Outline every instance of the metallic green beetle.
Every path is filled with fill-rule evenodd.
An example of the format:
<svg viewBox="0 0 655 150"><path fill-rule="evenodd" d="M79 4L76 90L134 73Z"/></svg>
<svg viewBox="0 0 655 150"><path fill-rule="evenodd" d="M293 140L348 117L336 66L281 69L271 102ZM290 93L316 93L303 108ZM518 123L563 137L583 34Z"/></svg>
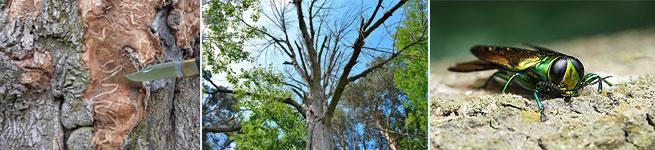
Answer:
<svg viewBox="0 0 655 150"><path fill-rule="evenodd" d="M547 48L526 44L536 50L532 50L510 47L488 46L481 45L472 47L471 51L479 60L460 63L448 68L450 71L459 72L469 72L498 69L485 83L483 87L486 87L495 76L507 81L502 91L503 94L510 83L518 83L521 87L532 91L537 103L541 115L540 117L541 121L545 121L546 117L544 113L544 109L538 96L540 94L545 94L568 98L578 96L578 91L586 86L598 83L598 92L602 92L602 82L610 86L614 85L604 79L606 79L612 76L602 77L594 73L585 73L583 64L577 58L557 52Z"/></svg>

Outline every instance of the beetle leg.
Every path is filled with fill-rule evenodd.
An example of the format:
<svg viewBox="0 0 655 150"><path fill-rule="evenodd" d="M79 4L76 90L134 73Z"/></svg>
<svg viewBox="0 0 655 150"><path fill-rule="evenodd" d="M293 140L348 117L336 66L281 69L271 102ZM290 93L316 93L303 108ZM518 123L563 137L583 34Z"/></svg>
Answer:
<svg viewBox="0 0 655 150"><path fill-rule="evenodd" d="M602 93L602 81L603 79L598 75L594 73L587 73L585 76L585 82L587 82L587 85L592 85L597 83L599 84L598 86L598 90L596 90L600 93Z"/></svg>
<svg viewBox="0 0 655 150"><path fill-rule="evenodd" d="M545 117L544 110L543 105L542 105L540 100L538 96L538 90L534 90L534 93L533 93L537 103L538 109L539 107L540 114L540 118L541 122L544 122L546 119L546 115Z"/></svg>
<svg viewBox="0 0 655 150"><path fill-rule="evenodd" d="M606 80L608 78L613 76L605 76L607 77L603 77L598 79L599 81L598 80L599 88L599 92L602 92L602 84L605 83L609 85L607 86L613 86L613 84L612 84Z"/></svg>
<svg viewBox="0 0 655 150"><path fill-rule="evenodd" d="M599 78L598 81L599 81L598 86L599 84L598 88L598 92L601 93L602 93L602 88L603 82L601 82L605 80L603 78Z"/></svg>
<svg viewBox="0 0 655 150"><path fill-rule="evenodd" d="M590 83L592 83L598 79L599 77L597 74L593 73L587 73L585 76L585 82Z"/></svg>
<svg viewBox="0 0 655 150"><path fill-rule="evenodd" d="M598 83L598 93L602 93L602 87L604 79L598 75L594 73L590 73L593 74L594 77L596 81L593 82L593 84Z"/></svg>
<svg viewBox="0 0 655 150"><path fill-rule="evenodd" d="M589 83L586 85L592 85L598 83L598 90L596 90L600 93L602 93L602 84L604 83L610 85L608 86L613 86L613 84L606 80L608 78L613 76L600 77L599 75L598 75L594 73L587 73L585 76L585 81Z"/></svg>
<svg viewBox="0 0 655 150"><path fill-rule="evenodd" d="M518 73L514 73L507 81L506 84L505 84L503 89L502 92L504 94L506 89L513 79L514 77L518 75Z"/></svg>
<svg viewBox="0 0 655 150"><path fill-rule="evenodd" d="M614 86L615 85L610 82L604 79L610 78L608 77L612 77L613 76L608 76L606 77L604 77L603 82L610 86Z"/></svg>
<svg viewBox="0 0 655 150"><path fill-rule="evenodd" d="M480 88L483 89L487 88L488 85L494 78L495 77L500 73L502 72L499 71L497 71L491 75Z"/></svg>

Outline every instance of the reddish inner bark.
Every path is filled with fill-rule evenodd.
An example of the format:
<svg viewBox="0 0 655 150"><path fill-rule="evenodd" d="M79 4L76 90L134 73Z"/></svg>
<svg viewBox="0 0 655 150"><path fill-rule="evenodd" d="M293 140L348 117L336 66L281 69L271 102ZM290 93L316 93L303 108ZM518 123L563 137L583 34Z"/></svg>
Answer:
<svg viewBox="0 0 655 150"><path fill-rule="evenodd" d="M40 3L41 0L8 0L7 2L6 0L6 5L5 14L7 14L9 18L13 18L27 16L34 17L38 16Z"/></svg>
<svg viewBox="0 0 655 150"><path fill-rule="evenodd" d="M190 42L198 37L200 32L200 10L199 8L200 4L200 0L183 0L178 2L178 3L174 5L174 10L180 13L181 17L180 23L177 29L174 33L176 38L176 42L177 46L182 48L186 47L191 44Z"/></svg>

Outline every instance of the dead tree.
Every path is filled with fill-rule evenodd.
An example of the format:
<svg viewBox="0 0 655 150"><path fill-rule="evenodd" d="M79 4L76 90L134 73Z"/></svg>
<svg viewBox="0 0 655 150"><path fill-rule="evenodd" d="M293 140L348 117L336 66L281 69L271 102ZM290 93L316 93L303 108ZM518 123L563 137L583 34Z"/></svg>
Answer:
<svg viewBox="0 0 655 150"><path fill-rule="evenodd" d="M399 55L408 48L427 41L427 33L416 33L426 35L412 43L401 48L396 46L384 48L366 46L367 40L372 33L381 27L391 28L399 24L391 24L386 21L408 1L401 0L389 6L383 6L383 0L379 0L375 6L358 10L349 18L341 16L334 16L330 13L334 8L330 6L329 2L314 0L305 2L301 0L293 0L290 4L274 4L271 8L272 12L264 12L264 17L274 23L274 27L261 30L270 45L274 46L274 50L281 51L288 60L283 63L291 66L286 75L286 83L299 99L289 99L284 102L296 108L298 112L304 115L307 126L307 149L334 149L335 145L332 136L331 122L334 111L342 97L344 90L348 84L365 76L369 73L381 67ZM384 52L384 59L358 72L353 71L356 65L360 64L364 65L366 51ZM299 30L299 36L291 34ZM368 16L364 14L373 10ZM247 26L254 26L244 22Z"/></svg>

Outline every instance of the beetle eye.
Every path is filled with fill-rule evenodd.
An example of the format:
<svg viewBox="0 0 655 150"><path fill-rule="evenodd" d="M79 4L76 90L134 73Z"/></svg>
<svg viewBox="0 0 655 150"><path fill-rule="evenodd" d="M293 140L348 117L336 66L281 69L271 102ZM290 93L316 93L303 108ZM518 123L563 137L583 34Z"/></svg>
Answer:
<svg viewBox="0 0 655 150"><path fill-rule="evenodd" d="M575 69L576 76L577 75L579 80L583 80L584 74L584 67L581 62L577 59L573 57L567 56L563 56L565 57L560 57L555 60L552 64L548 74L549 76L550 81L556 84L557 84L561 83L567 71L567 67L573 67L573 69ZM572 65L573 66L569 66L569 61Z"/></svg>
<svg viewBox="0 0 655 150"><path fill-rule="evenodd" d="M581 62L577 59L573 57L571 57L569 58L571 62L575 68L576 71L578 76L578 79L583 80L584 80L584 67Z"/></svg>
<svg viewBox="0 0 655 150"><path fill-rule="evenodd" d="M556 84L559 84L562 80L566 72L567 66L567 61L566 57L560 57L555 60L554 61L551 66L548 73L550 81Z"/></svg>

